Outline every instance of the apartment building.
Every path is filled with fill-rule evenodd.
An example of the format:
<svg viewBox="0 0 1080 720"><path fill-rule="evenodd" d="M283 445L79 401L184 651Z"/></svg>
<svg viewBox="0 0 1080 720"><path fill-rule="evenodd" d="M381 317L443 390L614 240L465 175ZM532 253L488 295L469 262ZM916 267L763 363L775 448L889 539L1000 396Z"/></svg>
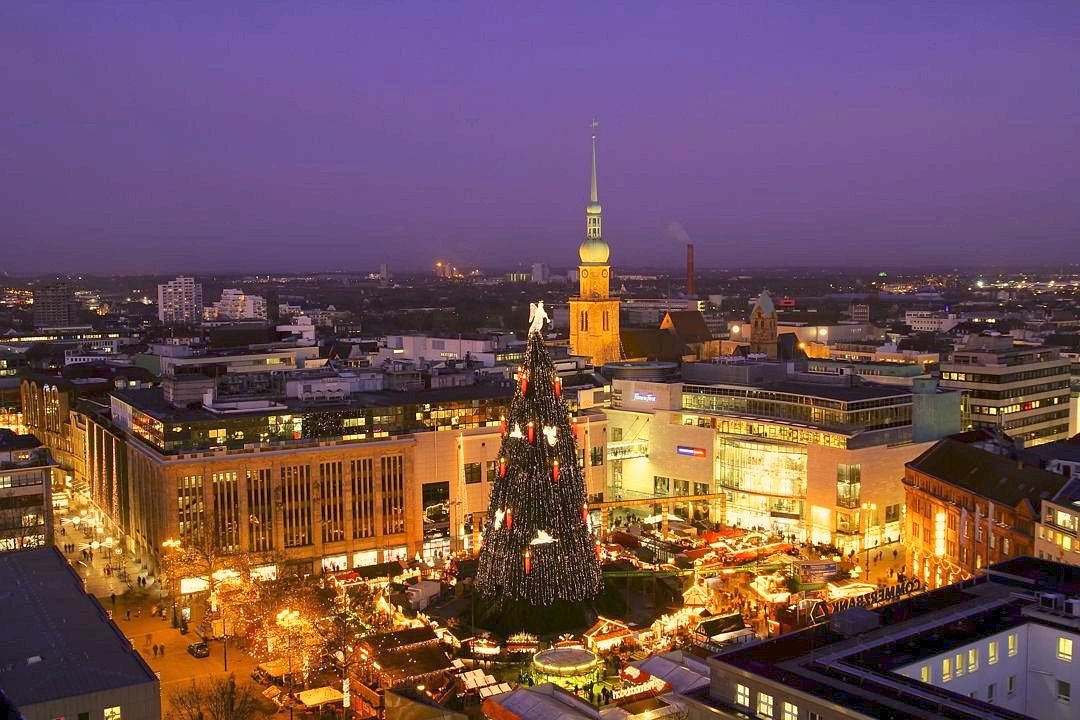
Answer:
<svg viewBox="0 0 1080 720"><path fill-rule="evenodd" d="M167 324L196 324L202 321L203 313L203 286L190 276L179 276L173 280L157 285L158 317L160 322Z"/></svg>

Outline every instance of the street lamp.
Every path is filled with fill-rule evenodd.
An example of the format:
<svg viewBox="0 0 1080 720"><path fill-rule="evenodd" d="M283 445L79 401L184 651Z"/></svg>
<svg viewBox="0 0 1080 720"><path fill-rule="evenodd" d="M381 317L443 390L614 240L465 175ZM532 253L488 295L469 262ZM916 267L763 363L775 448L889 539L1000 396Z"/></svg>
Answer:
<svg viewBox="0 0 1080 720"><path fill-rule="evenodd" d="M289 704L290 720L293 718L293 702L294 682L292 664L292 641L293 629L299 621L300 614L299 611L286 608L281 611L277 614L276 619L278 626L286 630L288 653L289 689L290 700Z"/></svg>
<svg viewBox="0 0 1080 720"><path fill-rule="evenodd" d="M864 546L865 556L865 579L868 583L870 577L869 554L870 547L868 538L872 516L876 513L877 505L872 503L868 504L864 503L862 507L863 512L866 519L864 533L862 540Z"/></svg>
<svg viewBox="0 0 1080 720"><path fill-rule="evenodd" d="M168 577L170 586L170 593L172 596L172 627L177 628L179 625L176 609L176 589L174 586L174 580L173 573L170 572ZM162 542L162 546L165 550L167 554L179 551L182 547L182 541L170 538Z"/></svg>

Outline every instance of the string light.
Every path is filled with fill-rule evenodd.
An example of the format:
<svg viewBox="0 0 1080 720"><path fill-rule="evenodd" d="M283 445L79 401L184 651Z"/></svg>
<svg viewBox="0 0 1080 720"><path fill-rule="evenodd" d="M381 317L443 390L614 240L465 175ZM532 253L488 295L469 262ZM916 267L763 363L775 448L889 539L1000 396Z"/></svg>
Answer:
<svg viewBox="0 0 1080 720"><path fill-rule="evenodd" d="M503 436L497 478L493 481L476 582L477 591L500 609L516 603L540 608L559 602L575 603L590 600L598 594L603 583L599 562L600 547L590 534L584 475L577 461L576 428L572 425L568 407L558 390L556 370L540 336L534 333L529 336L524 365L518 371L519 384L502 426L513 429ZM535 443L537 427L543 428L546 442Z"/></svg>

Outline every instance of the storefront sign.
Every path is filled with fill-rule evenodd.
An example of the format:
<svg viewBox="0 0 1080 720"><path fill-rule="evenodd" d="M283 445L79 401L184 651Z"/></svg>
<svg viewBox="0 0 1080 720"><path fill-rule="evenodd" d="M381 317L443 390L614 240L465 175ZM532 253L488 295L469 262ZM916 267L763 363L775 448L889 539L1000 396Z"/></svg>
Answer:
<svg viewBox="0 0 1080 720"><path fill-rule="evenodd" d="M635 392L633 396L633 400L641 402L647 402L651 403L656 401L656 395L652 393L647 393Z"/></svg>
<svg viewBox="0 0 1080 720"><path fill-rule="evenodd" d="M894 601L904 596L921 591L921 581L915 577L898 584L873 591L856 597L833 600L829 604L830 613L834 613L854 607L871 607L882 603Z"/></svg>
<svg viewBox="0 0 1080 720"><path fill-rule="evenodd" d="M687 446L681 446L681 445L677 447L677 454L685 456L698 458L702 458L706 457L706 449Z"/></svg>

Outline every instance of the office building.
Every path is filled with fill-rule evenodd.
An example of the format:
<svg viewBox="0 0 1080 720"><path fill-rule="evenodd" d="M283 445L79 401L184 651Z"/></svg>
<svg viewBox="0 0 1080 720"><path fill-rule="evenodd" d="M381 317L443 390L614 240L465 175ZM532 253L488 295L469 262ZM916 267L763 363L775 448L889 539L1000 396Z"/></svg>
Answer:
<svg viewBox="0 0 1080 720"><path fill-rule="evenodd" d="M127 545L151 553L159 552L162 540L210 533L227 552L271 553L284 563L278 570L305 573L336 567L352 567L421 556L433 560L453 549L475 548L496 468L501 425L513 388L499 383L460 388L411 392L356 392L346 401L311 402L295 399L190 402L186 396L169 401L162 388L114 391L109 412L96 405L79 406L74 441L77 452L86 456L81 483L121 529ZM604 418L596 412L576 418L589 492L598 494L604 486Z"/></svg>
<svg viewBox="0 0 1080 720"><path fill-rule="evenodd" d="M592 138L592 158L589 202L586 208L586 237L579 247L580 264L578 270L579 295L570 298L570 345L572 354L590 358L596 367L621 359L620 334L620 302L610 291L612 271L609 261L610 249L602 234L602 208L598 198L596 155L596 134Z"/></svg>
<svg viewBox="0 0 1080 720"><path fill-rule="evenodd" d="M65 282L55 282L33 287L33 313L35 327L43 328L64 327L70 327L75 325L77 321L77 307L71 285Z"/></svg>
<svg viewBox="0 0 1080 720"><path fill-rule="evenodd" d="M848 313L853 322L857 323L870 324L870 307L868 304L854 303L849 306Z"/></svg>
<svg viewBox="0 0 1080 720"><path fill-rule="evenodd" d="M901 481L904 463L918 456L934 441L959 429L959 394L939 390L931 380L910 388L864 383L853 377L811 380L807 375L789 376L783 364L732 359L724 363L691 363L683 366L683 383L614 380L608 419L610 483L605 495L605 506L635 508L749 528L760 528L812 542L836 546L846 554L900 540L903 531L904 491Z"/></svg>
<svg viewBox="0 0 1080 720"><path fill-rule="evenodd" d="M965 429L996 428L1027 446L1067 439L1070 426L1070 362L1054 347L1018 345L1010 336L970 336L940 366L942 387L963 390L962 417Z"/></svg>
<svg viewBox="0 0 1080 720"><path fill-rule="evenodd" d="M762 642L739 646L708 659L712 680L708 688L678 696L686 703L688 720L755 718L773 720L834 720L838 718L908 720L1065 720L1076 717L1076 693L1080 684L1080 569L1027 557L1001 563L976 580L919 594L919 580L910 578L860 601L856 607L834 613L828 621ZM900 597L898 601L882 606L885 600Z"/></svg>
<svg viewBox="0 0 1080 720"><path fill-rule="evenodd" d="M550 278L550 269L548 265L544 263L533 263L531 267L531 282L538 284L542 284L547 283Z"/></svg>
<svg viewBox="0 0 1080 720"><path fill-rule="evenodd" d="M0 585L3 589L3 640L0 644L0 689L26 720L46 720L90 718L97 720L155 719L161 717L160 684L155 674L93 596L86 593L82 579L55 548L42 548L0 554Z"/></svg>
<svg viewBox="0 0 1080 720"><path fill-rule="evenodd" d="M33 435L18 435L9 430L0 429L0 551L5 551L41 547L52 543L52 471L55 465L47 449Z"/></svg>
<svg viewBox="0 0 1080 720"><path fill-rule="evenodd" d="M905 535L907 571L909 576L920 579L926 587L933 588L970 578L993 563L1017 556L1035 554L1036 529L1043 501L1055 498L1068 481L1060 475L1024 464L1022 460L955 439L944 439L906 465L903 482L906 492L907 524Z"/></svg>
<svg viewBox="0 0 1080 720"><path fill-rule="evenodd" d="M203 296L202 285L192 277L184 276L179 276L173 280L158 285L158 317L160 322L167 324L184 324L191 325L201 322L203 315Z"/></svg>

